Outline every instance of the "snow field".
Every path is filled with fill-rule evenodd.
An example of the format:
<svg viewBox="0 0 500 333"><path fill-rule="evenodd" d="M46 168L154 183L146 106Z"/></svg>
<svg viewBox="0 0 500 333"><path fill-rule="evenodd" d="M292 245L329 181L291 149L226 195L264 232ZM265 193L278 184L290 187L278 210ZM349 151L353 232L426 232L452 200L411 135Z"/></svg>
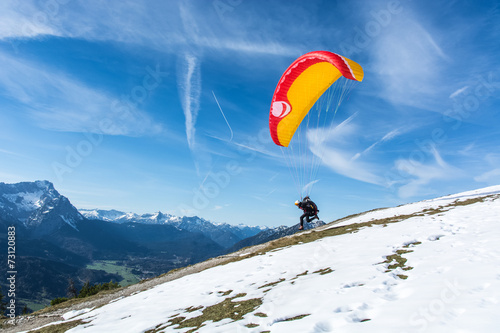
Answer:
<svg viewBox="0 0 500 333"><path fill-rule="evenodd" d="M361 215L343 223L363 222L403 214L409 215L426 209L446 207L424 216L415 216L400 222L363 228L355 233L323 238L314 242L291 246L239 261L216 267L157 286L151 289L73 317L69 320L82 319L89 323L72 328L69 332L143 332L149 330L160 332L190 332L194 327L177 328L170 320L202 316L204 309L241 294L246 294L231 300L237 302L259 298L261 304L236 322L229 318L214 322L208 319L196 332L414 332L496 332L500 321L500 226L500 199L450 206L457 199L466 200L485 193L500 193L497 187L384 210L380 210Z"/></svg>

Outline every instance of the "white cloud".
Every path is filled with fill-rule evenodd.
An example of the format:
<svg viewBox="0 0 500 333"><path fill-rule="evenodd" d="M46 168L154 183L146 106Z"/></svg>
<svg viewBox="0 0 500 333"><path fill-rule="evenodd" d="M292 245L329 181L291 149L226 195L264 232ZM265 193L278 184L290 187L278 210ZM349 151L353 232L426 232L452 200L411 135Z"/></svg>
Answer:
<svg viewBox="0 0 500 333"><path fill-rule="evenodd" d="M321 157L322 162L336 172L347 177L361 181L374 184L382 185L382 179L374 173L370 171L374 168L367 163L356 160L352 160L351 156L353 155L348 152L345 152L338 149L330 148L323 148L324 151ZM313 145L311 148L314 154L319 154L322 149L321 147Z"/></svg>
<svg viewBox="0 0 500 333"><path fill-rule="evenodd" d="M482 182L490 184L499 184L500 182L500 168L496 168L494 169L489 171L482 174L478 176L474 177L474 180L478 182Z"/></svg>
<svg viewBox="0 0 500 333"><path fill-rule="evenodd" d="M474 143L470 143L462 149L457 151L459 154L465 156L471 156L474 151L474 149L476 145Z"/></svg>
<svg viewBox="0 0 500 333"><path fill-rule="evenodd" d="M353 124L353 120L359 113L355 113L336 126L332 123L330 127L309 129L307 132L307 138L309 142L312 142L316 145L322 145L328 142L333 143L347 143L352 135L356 134L357 126Z"/></svg>
<svg viewBox="0 0 500 333"><path fill-rule="evenodd" d="M386 134L379 142L385 142L393 139L402 133L400 129L394 129Z"/></svg>
<svg viewBox="0 0 500 333"><path fill-rule="evenodd" d="M395 162L395 166L399 173L407 175L406 180L399 182L405 184L398 187L398 195L402 198L414 197L420 195L428 194L429 190L429 184L436 181L453 179L461 175L461 171L445 162L437 151L434 146L431 151L434 161L430 162L426 164L422 162L411 159L400 159Z"/></svg>
<svg viewBox="0 0 500 333"><path fill-rule="evenodd" d="M379 140L375 142L363 151L363 152L355 154L352 159L354 160L357 159L363 155L365 155L371 151L372 149L378 145L390 140L391 140L402 133L399 129L395 129L391 131L390 131Z"/></svg>
<svg viewBox="0 0 500 333"><path fill-rule="evenodd" d="M493 185L500 184L500 168L497 167L500 165L500 154L494 153L488 153L484 158L484 164L487 166L484 168L491 168L491 170L485 172L473 178L475 181L489 184Z"/></svg>
<svg viewBox="0 0 500 333"><path fill-rule="evenodd" d="M463 87L459 89L458 89L452 93L450 94L449 98L452 99L458 96L464 92L469 88L469 86L465 86Z"/></svg>
<svg viewBox="0 0 500 333"><path fill-rule="evenodd" d="M350 148L349 144L359 133L360 129L352 122L355 114L334 128L326 128L310 129L307 134L308 140L312 153L320 159L322 163L341 175L361 181L374 184L383 185L383 179L376 174L377 166L363 161L359 157L362 155L358 152L354 153L355 148Z"/></svg>
<svg viewBox="0 0 500 333"><path fill-rule="evenodd" d="M310 193L314 184L315 184L320 181L319 180L318 178L317 180L313 180L311 181L307 184L301 189L301 193Z"/></svg>
<svg viewBox="0 0 500 333"><path fill-rule="evenodd" d="M500 154L498 153L489 153L484 157L485 161L491 165L495 166L500 165Z"/></svg>

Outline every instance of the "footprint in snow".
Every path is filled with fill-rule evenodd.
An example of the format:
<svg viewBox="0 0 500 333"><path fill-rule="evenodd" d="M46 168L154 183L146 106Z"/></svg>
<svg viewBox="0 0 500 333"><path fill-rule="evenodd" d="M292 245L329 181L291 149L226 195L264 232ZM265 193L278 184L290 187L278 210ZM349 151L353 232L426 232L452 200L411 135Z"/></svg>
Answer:
<svg viewBox="0 0 500 333"><path fill-rule="evenodd" d="M321 322L318 322L314 327L312 332L314 333L331 332L332 332L332 329L329 323L325 321Z"/></svg>
<svg viewBox="0 0 500 333"><path fill-rule="evenodd" d="M332 311L335 313L349 312L354 311L349 306L345 305L344 306L338 307Z"/></svg>
<svg viewBox="0 0 500 333"><path fill-rule="evenodd" d="M428 240L431 241L436 241L445 236L446 235L439 234L437 235L432 235L428 237Z"/></svg>

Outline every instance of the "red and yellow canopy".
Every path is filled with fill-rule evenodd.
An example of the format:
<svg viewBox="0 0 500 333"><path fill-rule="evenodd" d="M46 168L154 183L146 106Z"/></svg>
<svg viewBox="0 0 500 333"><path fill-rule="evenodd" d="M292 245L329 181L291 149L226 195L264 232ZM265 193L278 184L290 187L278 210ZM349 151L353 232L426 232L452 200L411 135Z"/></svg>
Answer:
<svg viewBox="0 0 500 333"><path fill-rule="evenodd" d="M314 51L306 54L300 57L289 66L282 76L277 86L272 100L269 123L271 136L274 142L278 145L287 147L300 124L313 105L326 90L337 80L342 76L348 79L358 81L362 81L363 77L363 70L361 66L355 62L342 56L326 51Z"/></svg>

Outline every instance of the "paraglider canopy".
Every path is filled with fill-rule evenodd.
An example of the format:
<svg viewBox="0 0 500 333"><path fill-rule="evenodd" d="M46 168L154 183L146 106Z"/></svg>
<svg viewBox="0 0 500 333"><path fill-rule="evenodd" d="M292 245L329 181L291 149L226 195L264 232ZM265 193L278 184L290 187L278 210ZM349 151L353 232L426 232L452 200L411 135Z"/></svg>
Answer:
<svg viewBox="0 0 500 333"><path fill-rule="evenodd" d="M342 76L348 79L358 81L362 81L363 77L363 70L361 66L355 62L351 60L331 52L325 51L315 51L303 55L294 61L283 74L277 86L272 99L269 122L271 136L274 142L278 145L286 147L288 146L295 132L303 119L320 96L336 81Z"/></svg>
<svg viewBox="0 0 500 333"><path fill-rule="evenodd" d="M333 120L342 101L348 96L351 89L356 83L362 81L364 75L362 67L357 63L340 55L326 51L314 51L301 56L292 63L283 73L277 85L272 99L269 116L269 122L270 134L275 144L280 147L301 198L305 195L309 195L313 185L319 181L316 177L325 149L325 144L318 144L319 140L327 139L334 126ZM317 137L324 133L322 138Z"/></svg>

